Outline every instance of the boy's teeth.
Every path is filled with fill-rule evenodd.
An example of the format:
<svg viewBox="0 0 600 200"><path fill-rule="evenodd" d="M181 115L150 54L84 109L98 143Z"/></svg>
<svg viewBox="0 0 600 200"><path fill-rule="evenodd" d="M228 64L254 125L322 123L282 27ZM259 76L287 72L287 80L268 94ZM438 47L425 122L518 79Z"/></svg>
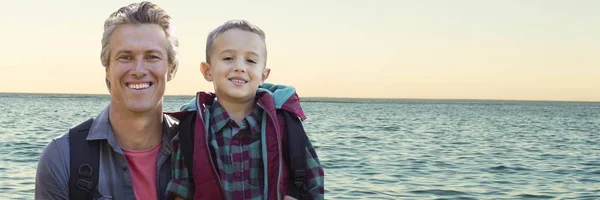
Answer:
<svg viewBox="0 0 600 200"><path fill-rule="evenodd" d="M244 83L247 81L236 79L231 79L231 81L239 83Z"/></svg>
<svg viewBox="0 0 600 200"><path fill-rule="evenodd" d="M129 84L129 86L127 87L134 89L145 89L151 86L150 85L149 83L141 83L139 84Z"/></svg>

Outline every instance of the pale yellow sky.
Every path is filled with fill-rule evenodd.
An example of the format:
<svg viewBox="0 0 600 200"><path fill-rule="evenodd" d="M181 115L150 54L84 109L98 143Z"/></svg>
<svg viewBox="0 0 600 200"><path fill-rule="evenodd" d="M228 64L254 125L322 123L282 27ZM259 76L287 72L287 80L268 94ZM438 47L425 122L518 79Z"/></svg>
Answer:
<svg viewBox="0 0 600 200"><path fill-rule="evenodd" d="M268 65L272 70L269 82L296 86L300 96L312 97L411 98L462 99L572 100L581 101L600 101L600 2L591 0L567 1L534 0L528 1L509 0L499 1L392 0L298 1L163 1L155 1L171 15L176 26L180 42L180 65L177 77L167 85L167 95L191 95L200 90L212 90L212 84L203 80L199 71L199 63L204 60L205 39L210 30L230 19L246 19L259 26L266 32L269 55ZM104 71L99 58L103 23L109 14L132 1L90 1L85 3L70 1L12 1L0 7L0 17L2 45L0 52L0 92L108 94L104 82Z"/></svg>

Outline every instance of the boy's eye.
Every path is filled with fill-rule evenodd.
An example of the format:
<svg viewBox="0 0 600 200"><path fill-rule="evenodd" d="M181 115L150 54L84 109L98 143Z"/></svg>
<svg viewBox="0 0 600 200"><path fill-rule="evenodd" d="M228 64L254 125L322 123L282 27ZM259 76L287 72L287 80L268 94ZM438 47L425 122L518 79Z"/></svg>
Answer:
<svg viewBox="0 0 600 200"><path fill-rule="evenodd" d="M233 60L233 58L231 57L224 57L223 60Z"/></svg>
<svg viewBox="0 0 600 200"><path fill-rule="evenodd" d="M245 61L255 64L258 63L254 60L249 59Z"/></svg>

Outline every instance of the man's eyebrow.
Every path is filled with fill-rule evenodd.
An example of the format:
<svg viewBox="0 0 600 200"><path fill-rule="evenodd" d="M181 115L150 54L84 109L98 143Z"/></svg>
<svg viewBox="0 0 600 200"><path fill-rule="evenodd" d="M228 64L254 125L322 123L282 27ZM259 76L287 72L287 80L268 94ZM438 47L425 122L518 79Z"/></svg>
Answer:
<svg viewBox="0 0 600 200"><path fill-rule="evenodd" d="M157 49L151 49L144 52L147 53L157 53L161 55L162 55L162 51L161 51Z"/></svg>
<svg viewBox="0 0 600 200"><path fill-rule="evenodd" d="M144 53L148 54L149 53L157 53L161 55L163 54L162 51L161 51L157 49L149 49L150 50L146 50ZM116 55L121 54L130 54L134 52L130 50L120 50L116 52Z"/></svg>
<svg viewBox="0 0 600 200"><path fill-rule="evenodd" d="M128 50L120 50L116 52L116 55L125 53L128 54L132 53L132 51Z"/></svg>

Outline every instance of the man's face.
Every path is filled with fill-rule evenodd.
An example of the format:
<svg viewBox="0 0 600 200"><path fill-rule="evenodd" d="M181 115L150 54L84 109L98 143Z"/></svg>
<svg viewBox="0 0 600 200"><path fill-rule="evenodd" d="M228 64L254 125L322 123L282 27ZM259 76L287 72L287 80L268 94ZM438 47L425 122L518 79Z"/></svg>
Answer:
<svg viewBox="0 0 600 200"><path fill-rule="evenodd" d="M166 45L168 44L166 35L161 27L155 24L144 24L140 25L128 24L124 24L117 27L112 34L110 41L110 58L109 65L106 69L106 78L110 82L111 106L115 106L133 113L144 113L158 109L162 110L162 100L165 90L166 82L170 80L169 68Z"/></svg>

